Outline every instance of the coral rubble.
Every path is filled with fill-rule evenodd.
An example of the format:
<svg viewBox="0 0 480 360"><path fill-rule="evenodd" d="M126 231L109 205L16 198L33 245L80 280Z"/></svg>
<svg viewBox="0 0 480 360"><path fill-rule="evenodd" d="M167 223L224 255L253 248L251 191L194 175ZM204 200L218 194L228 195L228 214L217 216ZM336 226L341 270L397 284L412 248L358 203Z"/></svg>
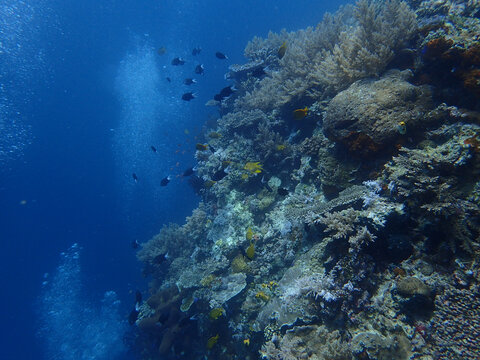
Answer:
<svg viewBox="0 0 480 360"><path fill-rule="evenodd" d="M480 7L476 1L448 0L434 1L360 0L324 17L317 27L253 38L244 51L248 63L231 66L227 77L239 89L231 97L216 103L221 117L206 132L211 151L197 150L198 174L193 184L203 201L182 226L169 224L139 250L138 257L144 264L144 275L151 277L150 296L141 307L137 322L139 343L145 359L308 359L335 360L480 359L479 335L480 175L479 21Z"/></svg>

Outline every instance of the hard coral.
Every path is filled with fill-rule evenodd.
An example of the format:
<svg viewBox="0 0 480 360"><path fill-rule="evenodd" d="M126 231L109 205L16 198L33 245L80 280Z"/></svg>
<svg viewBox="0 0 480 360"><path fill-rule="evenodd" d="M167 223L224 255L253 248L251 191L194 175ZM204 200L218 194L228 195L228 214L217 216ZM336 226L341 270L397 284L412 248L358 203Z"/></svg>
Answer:
<svg viewBox="0 0 480 360"><path fill-rule="evenodd" d="M404 122L410 134L427 126L433 121L429 115L433 108L432 104L431 91L427 86L415 86L408 82L412 75L411 71L407 70L403 71L391 70L378 79L372 78L357 81L345 90L337 94L330 102L325 113L323 125L324 132L331 140L344 142L353 156L357 154L362 157L378 153L381 148L389 152L395 151L394 145L402 135L398 129L399 122Z"/></svg>
<svg viewBox="0 0 480 360"><path fill-rule="evenodd" d="M358 23L356 28L349 28L339 35L339 41L321 64L321 69L328 84L334 87L337 91L344 89L357 80L362 78L380 75L394 55L396 50L400 49L413 34L416 28L416 18L414 13L404 1L392 0L381 2L366 0L361 0L356 2L355 17Z"/></svg>
<svg viewBox="0 0 480 360"><path fill-rule="evenodd" d="M448 287L442 295L438 296L435 302L435 308L434 315L431 322L432 326L432 337L435 343L435 348L438 355L437 359L441 360L460 359L472 359L477 358L480 353L480 298L478 295L480 290L478 285L468 289L456 289L452 287Z"/></svg>
<svg viewBox="0 0 480 360"><path fill-rule="evenodd" d="M360 158L366 158L370 157L374 155L380 151L381 146L373 141L370 136L369 136L361 132L350 131L348 135L341 139L341 141L347 148L351 155Z"/></svg>
<svg viewBox="0 0 480 360"><path fill-rule="evenodd" d="M423 57L429 60L438 59L444 57L447 51L451 48L453 44L452 40L448 40L443 37L439 37L428 41L423 50Z"/></svg>
<svg viewBox="0 0 480 360"><path fill-rule="evenodd" d="M463 84L465 88L469 90L473 93L479 98L480 98L480 69L473 69L466 72L462 74L463 80Z"/></svg>

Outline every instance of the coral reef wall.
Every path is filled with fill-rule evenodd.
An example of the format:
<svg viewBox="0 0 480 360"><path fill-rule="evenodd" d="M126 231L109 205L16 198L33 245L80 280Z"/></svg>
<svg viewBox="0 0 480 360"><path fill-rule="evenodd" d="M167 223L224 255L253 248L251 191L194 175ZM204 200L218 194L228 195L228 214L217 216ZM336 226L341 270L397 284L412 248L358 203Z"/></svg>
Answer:
<svg viewBox="0 0 480 360"><path fill-rule="evenodd" d="M237 89L232 96L208 103L218 108L220 118L204 132L209 146L196 152L198 169L191 182L203 201L183 225L170 224L142 246L137 255L144 265L144 275L150 277L150 297L141 304L135 324L138 328L137 341L144 359L368 359L387 360L479 359L478 315L480 208L480 18L480 4L475 1L438 1L360 0L326 16L317 26L293 32L269 33L267 38L255 38L245 46L246 64L231 65L227 77Z"/></svg>

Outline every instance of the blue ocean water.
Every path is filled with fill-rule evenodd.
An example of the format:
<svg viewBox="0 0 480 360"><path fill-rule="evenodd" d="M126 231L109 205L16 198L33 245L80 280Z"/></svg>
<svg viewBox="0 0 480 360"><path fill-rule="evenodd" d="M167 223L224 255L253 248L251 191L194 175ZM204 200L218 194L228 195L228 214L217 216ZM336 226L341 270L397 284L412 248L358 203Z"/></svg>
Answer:
<svg viewBox="0 0 480 360"><path fill-rule="evenodd" d="M147 289L130 243L134 240L146 241L168 222L181 222L199 202L191 187L177 175L194 164L194 146L202 126L208 119L217 116L216 109L203 106L220 89L228 84L223 77L230 63L243 63L243 48L254 35L266 36L269 30L294 30L318 23L325 11L333 11L348 1L218 1L119 1L0 0L0 217L2 310L0 359L112 359L111 347L119 358L133 358L122 345L127 330L126 319L133 303L135 289ZM205 73L192 88L199 97L189 102L181 101L181 94L189 89L181 81L193 75L193 67L204 63ZM187 59L183 67L174 67L169 63L176 55ZM160 179L171 174L173 179L167 187L160 187ZM227 53L229 61L214 58L215 51ZM191 50L198 45L203 50L197 57L191 56ZM156 53L159 47L166 47L166 55ZM132 173L136 173L140 181L133 182Z"/></svg>

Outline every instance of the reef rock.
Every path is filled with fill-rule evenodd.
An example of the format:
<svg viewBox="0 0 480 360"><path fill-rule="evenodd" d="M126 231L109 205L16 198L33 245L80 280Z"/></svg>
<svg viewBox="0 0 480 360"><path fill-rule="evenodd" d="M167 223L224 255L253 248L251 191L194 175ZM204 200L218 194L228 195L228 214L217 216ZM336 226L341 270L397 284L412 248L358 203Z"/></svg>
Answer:
<svg viewBox="0 0 480 360"><path fill-rule="evenodd" d="M383 149L388 148L392 149L396 142L403 136L409 135L414 130L425 126L428 121L428 113L432 108L431 93L429 88L425 86L415 86L406 81L412 75L409 70L403 71L393 70L388 72L380 79L371 78L357 81L348 88L335 96L331 101L326 112L323 125L326 136L335 141L345 144L352 153L361 157L369 156Z"/></svg>
<svg viewBox="0 0 480 360"><path fill-rule="evenodd" d="M391 337L386 337L374 331L370 331L366 332L360 332L353 337L350 344L353 355L354 353L359 358L382 360L404 360L409 359L408 341L404 335L400 335Z"/></svg>
<svg viewBox="0 0 480 360"><path fill-rule="evenodd" d="M212 297L210 301L210 307L213 308L220 307L224 304L229 300L234 297L242 291L246 286L246 275L243 273L235 273L227 276L223 278L221 282L222 286L215 292L212 293Z"/></svg>
<svg viewBox="0 0 480 360"><path fill-rule="evenodd" d="M409 297L413 296L418 295L429 297L431 295L431 291L429 287L424 282L419 279L415 277L407 277L400 279L397 283L397 289L398 293L405 297Z"/></svg>

